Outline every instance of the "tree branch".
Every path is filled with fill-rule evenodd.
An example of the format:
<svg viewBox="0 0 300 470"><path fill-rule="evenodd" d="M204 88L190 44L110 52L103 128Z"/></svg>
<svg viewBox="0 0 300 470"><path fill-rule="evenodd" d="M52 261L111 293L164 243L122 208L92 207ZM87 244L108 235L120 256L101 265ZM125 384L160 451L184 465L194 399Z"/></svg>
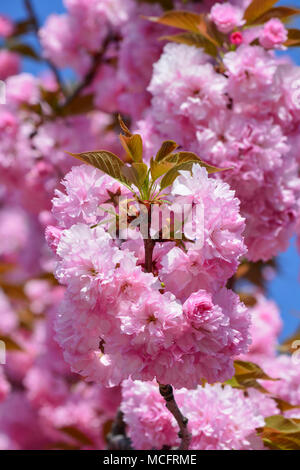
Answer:
<svg viewBox="0 0 300 470"><path fill-rule="evenodd" d="M112 41L116 40L116 36L111 33L107 35L107 36L101 48L93 57L93 61L90 69L82 81L74 90L71 94L65 101L61 108L67 107L75 99L80 95L80 93L92 83L97 73L99 65L100 65L109 45Z"/></svg>
<svg viewBox="0 0 300 470"><path fill-rule="evenodd" d="M118 410L116 417L112 425L111 432L107 436L108 450L131 450L131 444L130 440L126 435L126 427L125 423L123 419L123 414L121 410Z"/></svg>
<svg viewBox="0 0 300 470"><path fill-rule="evenodd" d="M190 434L187 426L188 422L187 418L183 416L177 405L173 392L173 387L169 384L167 385L159 384L159 390L161 395L166 402L166 406L172 414L176 420L178 424L180 430L178 435L181 439L181 444L179 448L181 450L188 450L190 444L191 438L191 434Z"/></svg>
<svg viewBox="0 0 300 470"><path fill-rule="evenodd" d="M144 239L145 259L145 271L149 273L152 273L153 269L153 259L152 261L153 256L153 252L155 244L154 240L153 240L150 238L146 239Z"/></svg>
<svg viewBox="0 0 300 470"><path fill-rule="evenodd" d="M24 0L24 5L28 15L28 18L32 25L33 29L37 36L38 38L39 29L39 25L37 17L31 2L31 0ZM53 73L60 88L65 97L66 95L62 79L58 70L55 65L51 62L51 60L43 58L44 62L46 62Z"/></svg>

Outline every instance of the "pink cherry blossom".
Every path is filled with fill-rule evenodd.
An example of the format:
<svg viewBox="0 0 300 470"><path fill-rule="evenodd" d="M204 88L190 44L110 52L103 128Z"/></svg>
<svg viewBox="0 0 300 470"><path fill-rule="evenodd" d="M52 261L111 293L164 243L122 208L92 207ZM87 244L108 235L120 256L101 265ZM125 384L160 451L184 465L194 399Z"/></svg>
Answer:
<svg viewBox="0 0 300 470"><path fill-rule="evenodd" d="M20 71L21 67L21 63L20 56L16 53L5 50L1 50L0 53L0 78L1 80L5 80L9 77L15 75L17 75Z"/></svg>
<svg viewBox="0 0 300 470"><path fill-rule="evenodd" d="M276 48L280 47L288 38L288 34L287 30L282 22L278 18L274 18L266 22L259 38L260 43L263 47L267 49Z"/></svg>
<svg viewBox="0 0 300 470"><path fill-rule="evenodd" d="M236 27L241 26L246 22L243 19L243 12L238 8L227 2L223 4L217 3L212 7L210 14L210 18L216 25L219 31L225 34L229 33Z"/></svg>
<svg viewBox="0 0 300 470"><path fill-rule="evenodd" d="M175 391L176 401L189 420L189 425L192 435L190 450L199 450L264 449L261 439L255 437L255 428L263 426L266 409L273 414L277 414L278 410L274 401L255 390L251 390L247 399L242 391L234 389L228 386L223 387L219 384L211 386L199 387L194 391L181 390ZM128 427L129 435L135 447L141 449L161 449L165 446L178 446L178 439L175 420L167 411L162 398L159 394L157 384L150 382L141 382L128 380L123 383L123 394L122 409Z"/></svg>
<svg viewBox="0 0 300 470"><path fill-rule="evenodd" d="M7 38L13 34L15 26L14 25L13 21L8 17L4 15L0 15L0 37Z"/></svg>

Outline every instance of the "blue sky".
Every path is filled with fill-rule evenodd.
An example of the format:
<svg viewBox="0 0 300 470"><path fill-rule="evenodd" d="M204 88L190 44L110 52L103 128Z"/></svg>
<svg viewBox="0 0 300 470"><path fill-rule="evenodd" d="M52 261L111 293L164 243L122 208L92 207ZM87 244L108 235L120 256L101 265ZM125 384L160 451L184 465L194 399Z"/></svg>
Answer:
<svg viewBox="0 0 300 470"><path fill-rule="evenodd" d="M282 334L283 338L294 332L300 322L300 258L297 252L295 239L293 239L288 250L278 257L279 265L279 273L275 279L270 283L269 290L269 296L275 300L279 306L284 323L284 328ZM52 13L62 13L64 9L62 0L32 0L41 25L47 16ZM18 20L24 19L25 15L25 11L23 5L23 0L13 0L5 1L1 0L0 13L9 15ZM37 73L47 66L31 60L24 60L24 70L33 73ZM295 62L300 65L300 48L296 48L288 52ZM278 2L283 5L295 6L300 8L300 0L285 1ZM28 37L27 41L38 47L34 37ZM70 71L66 70L64 73L66 77L70 77ZM296 23L300 29L300 19Z"/></svg>

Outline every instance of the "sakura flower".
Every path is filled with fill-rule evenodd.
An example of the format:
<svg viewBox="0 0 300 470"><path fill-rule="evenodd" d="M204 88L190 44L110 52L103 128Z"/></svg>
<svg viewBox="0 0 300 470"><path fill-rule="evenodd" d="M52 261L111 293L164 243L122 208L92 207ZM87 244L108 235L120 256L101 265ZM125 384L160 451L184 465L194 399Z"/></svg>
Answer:
<svg viewBox="0 0 300 470"><path fill-rule="evenodd" d="M20 56L17 54L4 49L0 51L0 78L1 80L5 80L9 77L16 75L20 72L20 68L21 64Z"/></svg>
<svg viewBox="0 0 300 470"><path fill-rule="evenodd" d="M217 27L219 31L225 34L230 33L235 27L242 26L245 22L243 19L243 12L238 8L234 6L231 3L227 2L223 4L217 3L212 7L210 14L210 19L214 22Z"/></svg>
<svg viewBox="0 0 300 470"><path fill-rule="evenodd" d="M11 19L4 15L0 15L0 37L7 38L13 34L14 30L14 25Z"/></svg>
<svg viewBox="0 0 300 470"><path fill-rule="evenodd" d="M287 30L284 25L278 18L273 18L266 23L265 23L264 27L260 35L259 39L260 43L263 47L267 49L276 48L280 47L288 38L288 34Z"/></svg>
<svg viewBox="0 0 300 470"><path fill-rule="evenodd" d="M264 413L266 409L275 414L279 413L272 399L254 390L249 392L249 396L245 397L242 391L227 386L223 387L219 384L211 386L206 384L204 388L200 387L190 392L184 389L175 391L176 400L180 408L189 420L189 426L192 436L190 450L210 450L214 449L223 450L263 449L263 443L256 435L256 428L264 425ZM173 417L166 408L163 400L158 391L158 386L152 382L145 383L137 381L126 380L123 385L123 399L121 407L128 427L128 431L134 447L145 450L154 448L161 449L165 446L178 446L178 437L176 433L176 423Z"/></svg>
<svg viewBox="0 0 300 470"><path fill-rule="evenodd" d="M7 395L10 391L10 385L6 378L4 374L3 367L3 365L1 365L0 368L0 403L5 399Z"/></svg>

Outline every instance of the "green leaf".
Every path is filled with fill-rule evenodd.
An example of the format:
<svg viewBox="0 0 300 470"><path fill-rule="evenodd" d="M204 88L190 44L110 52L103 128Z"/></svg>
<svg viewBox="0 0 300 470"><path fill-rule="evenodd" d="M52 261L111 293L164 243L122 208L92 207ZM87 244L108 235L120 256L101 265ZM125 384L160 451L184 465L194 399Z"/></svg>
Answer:
<svg viewBox="0 0 300 470"><path fill-rule="evenodd" d="M159 39L177 43L185 44L189 46L194 46L199 48L203 48L206 53L214 57L216 57L218 53L217 47L209 40L203 36L197 33L188 32L169 36L163 36Z"/></svg>
<svg viewBox="0 0 300 470"><path fill-rule="evenodd" d="M282 413L286 411L288 411L294 409L299 409L300 407L300 405L298 406L293 405L281 399L276 397L272 397L272 398L276 403L278 407Z"/></svg>
<svg viewBox="0 0 300 470"><path fill-rule="evenodd" d="M177 148L177 143L171 140L167 140L169 141L164 141L156 155L155 160L157 162L161 161L163 159L171 153Z"/></svg>
<svg viewBox="0 0 300 470"><path fill-rule="evenodd" d="M258 390L263 393L268 393L266 389L261 386L257 381L258 379L267 380L277 380L270 377L258 366L252 362L248 362L236 360L234 363L235 371L235 375L229 380L225 382L235 388L246 390L249 388L254 388Z"/></svg>
<svg viewBox="0 0 300 470"><path fill-rule="evenodd" d="M173 183L180 173L178 173L182 170L191 171L192 167L195 162L191 161L190 161L175 166L168 171L162 179L161 182L160 186L161 190L173 184Z"/></svg>
<svg viewBox="0 0 300 470"><path fill-rule="evenodd" d="M263 429L259 430L259 434L262 439L267 446L273 449L284 450L300 450L300 419L288 419L281 415L276 415L265 418L265 425Z"/></svg>
<svg viewBox="0 0 300 470"><path fill-rule="evenodd" d="M85 152L77 154L75 153L65 152L81 161L95 167L107 174L113 178L128 186L129 182L123 174L122 170L125 164L121 159L114 154L108 151L104 150L98 150L100 151Z"/></svg>
<svg viewBox="0 0 300 470"><path fill-rule="evenodd" d="M189 31L199 33L199 26L203 21L203 16L198 14L186 11L177 10L177 11L172 10L165 13L160 17L148 17L148 20L169 26Z"/></svg>
<svg viewBox="0 0 300 470"><path fill-rule="evenodd" d="M226 169L220 169L216 167L210 165L200 159L197 155L192 152L177 152L179 153L172 154L164 160L176 163L165 175L162 179L160 187L163 189L171 185L178 176L180 171L191 171L194 164L198 164L203 167L205 167L208 173L212 173L222 171Z"/></svg>
<svg viewBox="0 0 300 470"><path fill-rule="evenodd" d="M296 15L300 13L300 10L298 9L287 7L281 6L283 7L278 7L272 8L263 13L263 14L254 20L252 24L263 24L273 18L277 18L282 20L286 20L290 17Z"/></svg>
<svg viewBox="0 0 300 470"><path fill-rule="evenodd" d="M150 166L152 179L155 181L156 180L172 168L174 165L173 163L165 161L157 161L152 158L150 161Z"/></svg>
<svg viewBox="0 0 300 470"><path fill-rule="evenodd" d="M244 16L244 18L247 22L247 24L252 24L253 22L276 4L278 0L252 0L252 1L246 10Z"/></svg>
<svg viewBox="0 0 300 470"><path fill-rule="evenodd" d="M171 154L165 158L165 160L179 164L187 162L191 162L198 163L202 166L206 168L206 169L209 174L217 172L224 171L229 169L231 168L218 168L207 163L200 159L198 155L192 152L185 151L182 151Z"/></svg>
<svg viewBox="0 0 300 470"><path fill-rule="evenodd" d="M235 362L234 360L235 373L235 377L240 377L244 379L259 379L276 381L277 379L272 378L267 375L257 364L251 362L245 361L236 360Z"/></svg>
<svg viewBox="0 0 300 470"><path fill-rule="evenodd" d="M224 34L219 31L214 23L210 20L208 16L204 16L204 19L206 27L206 31L210 38L212 38L216 41L214 42L220 46L221 46L226 42L228 41L228 37Z"/></svg>
<svg viewBox="0 0 300 470"><path fill-rule="evenodd" d="M59 429L62 432L66 434L70 437L74 439L78 442L83 445L90 446L94 445L93 441L84 433L80 430L76 428L71 426L66 426L68 427L63 427Z"/></svg>
<svg viewBox="0 0 300 470"><path fill-rule="evenodd" d="M126 153L130 159L136 162L142 162L143 158L143 144L141 136L138 134L136 134L129 137L122 135L120 135L120 136L121 143Z"/></svg>
<svg viewBox="0 0 300 470"><path fill-rule="evenodd" d="M132 136L132 134L124 122L120 114L119 113L118 118L119 124L121 128L125 135L125 136L130 137Z"/></svg>
<svg viewBox="0 0 300 470"><path fill-rule="evenodd" d="M125 165L122 169L122 174L131 182L137 187L138 187L140 190L143 185L145 181L148 172L148 168L146 164L144 163L138 163L134 162L129 166Z"/></svg>

